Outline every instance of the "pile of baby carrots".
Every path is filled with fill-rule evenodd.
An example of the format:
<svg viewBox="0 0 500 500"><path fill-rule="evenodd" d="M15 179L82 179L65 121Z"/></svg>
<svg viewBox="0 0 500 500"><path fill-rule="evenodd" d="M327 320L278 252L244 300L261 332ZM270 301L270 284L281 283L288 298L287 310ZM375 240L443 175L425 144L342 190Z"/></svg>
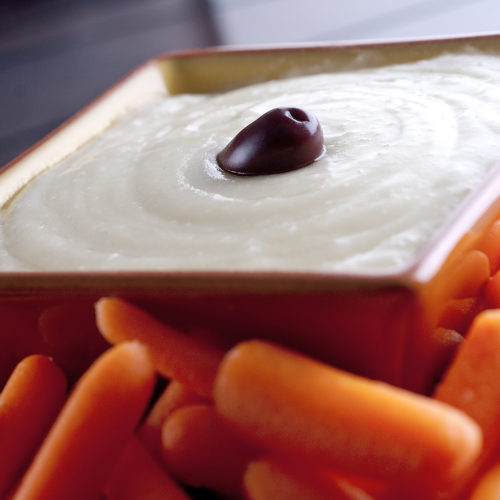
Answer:
<svg viewBox="0 0 500 500"><path fill-rule="evenodd" d="M354 375L265 340L243 341L224 353L199 336L178 332L141 309L119 298L103 298L94 306L98 337L90 352L82 353L88 341L82 328L61 332L60 310L49 310L39 321L45 343L52 346L54 354L27 354L11 373L0 394L0 498L19 500L135 500L208 498L262 500L341 500L459 499L490 500L500 498L500 309L486 309L476 316L449 367L431 397L423 396L400 388ZM500 305L500 274L489 281L487 294ZM77 375L70 372L78 353L88 361Z"/></svg>

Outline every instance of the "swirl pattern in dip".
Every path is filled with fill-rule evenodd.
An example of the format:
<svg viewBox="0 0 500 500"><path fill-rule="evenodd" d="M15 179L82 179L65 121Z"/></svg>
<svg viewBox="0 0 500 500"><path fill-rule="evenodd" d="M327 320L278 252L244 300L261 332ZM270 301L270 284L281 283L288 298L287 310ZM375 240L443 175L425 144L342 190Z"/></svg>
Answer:
<svg viewBox="0 0 500 500"><path fill-rule="evenodd" d="M37 177L2 211L0 269L94 270L111 269L215 270L220 269L266 270L270 269L363 272L393 271L410 264L419 250L470 191L477 187L500 158L500 58L477 54L447 55L419 62L372 69L300 77L262 83L215 96L178 96L152 100L132 111L104 133L63 162ZM310 167L288 173L256 177L240 177L222 172L215 163L215 156L239 130L265 112L277 106L299 106L317 115L324 131L326 155Z"/></svg>

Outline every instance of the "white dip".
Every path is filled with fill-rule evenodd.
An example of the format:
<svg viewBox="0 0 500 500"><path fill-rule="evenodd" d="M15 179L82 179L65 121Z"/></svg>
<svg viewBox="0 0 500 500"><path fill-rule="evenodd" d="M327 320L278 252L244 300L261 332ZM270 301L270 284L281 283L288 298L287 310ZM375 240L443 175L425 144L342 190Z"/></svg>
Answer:
<svg viewBox="0 0 500 500"><path fill-rule="evenodd" d="M391 272L411 263L416 253L465 197L500 160L500 58L477 54L449 55L411 64L271 81L216 96L178 96L150 102L124 117L104 134L34 180L2 211L0 269L94 270L107 269L152 269L339 270L351 272ZM270 109L279 106L303 107L317 115L325 135L326 155L315 164L289 173L245 178L221 172L213 158L240 129Z"/></svg>

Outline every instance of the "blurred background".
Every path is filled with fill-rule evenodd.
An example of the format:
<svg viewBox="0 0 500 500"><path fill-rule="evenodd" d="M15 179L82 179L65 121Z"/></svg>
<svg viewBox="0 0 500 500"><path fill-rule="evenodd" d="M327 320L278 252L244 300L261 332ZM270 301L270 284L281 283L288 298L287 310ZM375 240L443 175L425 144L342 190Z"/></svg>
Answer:
<svg viewBox="0 0 500 500"><path fill-rule="evenodd" d="M500 0L171 0L0 0L0 165L4 164L41 138L131 70L151 57L175 50L218 45L237 45L414 37L491 32L500 32Z"/></svg>

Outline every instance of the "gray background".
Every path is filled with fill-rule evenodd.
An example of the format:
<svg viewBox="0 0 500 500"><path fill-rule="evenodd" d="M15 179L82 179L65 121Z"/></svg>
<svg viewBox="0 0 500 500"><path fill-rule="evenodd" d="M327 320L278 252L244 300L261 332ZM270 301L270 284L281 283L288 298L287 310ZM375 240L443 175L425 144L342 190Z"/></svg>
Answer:
<svg viewBox="0 0 500 500"><path fill-rule="evenodd" d="M493 0L211 0L0 0L0 165L4 164L38 140L128 72L149 58L173 50L218 45L366 39L478 33L500 31L500 1Z"/></svg>

